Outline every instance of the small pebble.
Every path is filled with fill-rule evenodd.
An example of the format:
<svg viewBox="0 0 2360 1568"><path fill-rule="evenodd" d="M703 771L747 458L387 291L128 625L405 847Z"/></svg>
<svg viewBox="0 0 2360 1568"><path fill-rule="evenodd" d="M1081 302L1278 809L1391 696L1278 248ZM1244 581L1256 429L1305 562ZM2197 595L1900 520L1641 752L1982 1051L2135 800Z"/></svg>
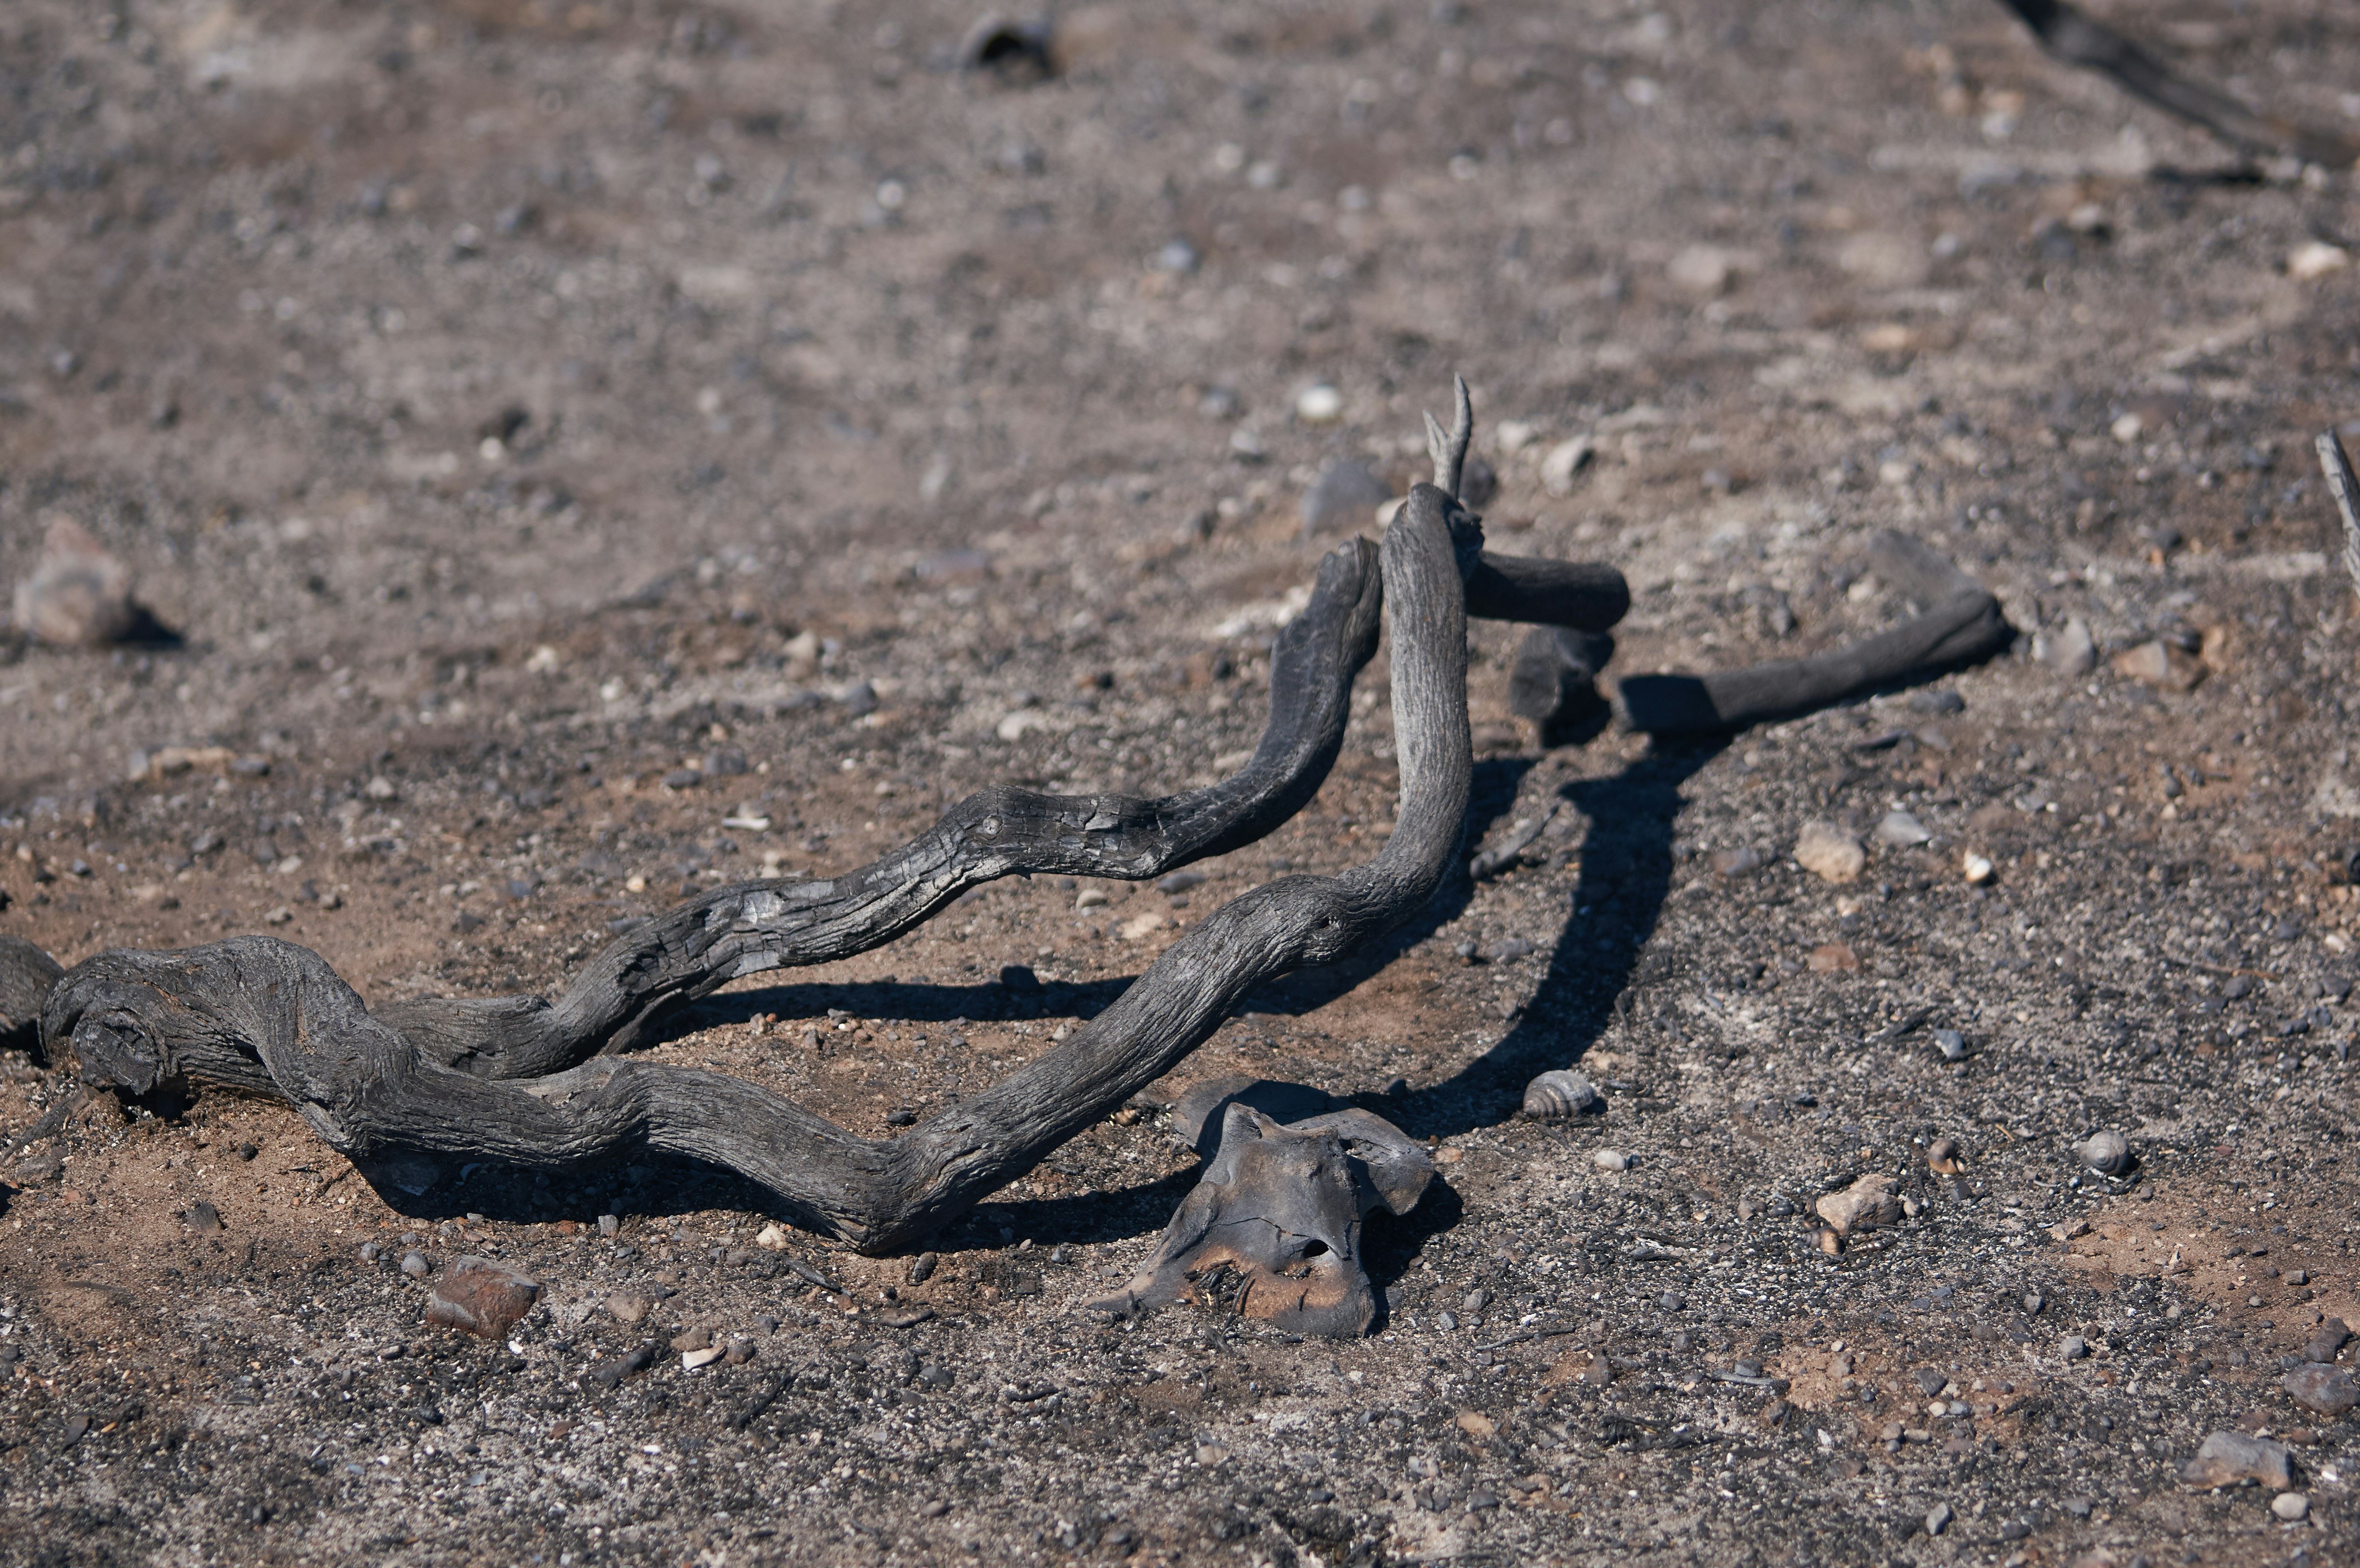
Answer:
<svg viewBox="0 0 2360 1568"><path fill-rule="evenodd" d="M1889 812L1879 822L1875 834L1881 842L1899 847L1914 847L1929 842L1933 835L1916 817L1907 811L1896 810Z"/></svg>
<svg viewBox="0 0 2360 1568"><path fill-rule="evenodd" d="M1969 1054L1965 1038L1961 1031L1947 1029L1935 1030L1932 1037L1937 1049L1944 1061L1954 1062L1963 1060Z"/></svg>
<svg viewBox="0 0 2360 1568"><path fill-rule="evenodd" d="M2064 1360L2071 1361L2086 1357L2090 1353L2090 1347L2081 1336L2069 1334L2063 1337L2059 1343L2058 1353Z"/></svg>
<svg viewBox="0 0 2360 1568"><path fill-rule="evenodd" d="M1994 876L1995 868L1993 861L1983 855L1969 853L1962 858L1962 872L1965 879L1970 885L1980 886L1989 883Z"/></svg>
<svg viewBox="0 0 2360 1568"><path fill-rule="evenodd" d="M1831 883L1847 883L1858 877L1866 866L1866 854L1857 838L1836 824L1823 821L1808 822L1799 833L1793 854L1797 865Z"/></svg>
<svg viewBox="0 0 2360 1568"><path fill-rule="evenodd" d="M1602 1149L1594 1152L1592 1158L1593 1164L1601 1170L1612 1171L1628 1171L1632 1162L1630 1155L1619 1150L1611 1149Z"/></svg>
<svg viewBox="0 0 2360 1568"><path fill-rule="evenodd" d="M400 1271L406 1276L412 1278L422 1278L430 1271L429 1261L421 1251L412 1250L404 1254L399 1264Z"/></svg>
<svg viewBox="0 0 2360 1568"><path fill-rule="evenodd" d="M618 1234L620 1226L619 1215L612 1214L599 1215L597 1222L599 1233L604 1236L611 1237Z"/></svg>
<svg viewBox="0 0 2360 1568"><path fill-rule="evenodd" d="M2310 1507L2307 1494L2289 1491L2280 1494L2272 1500L2271 1511L2278 1519L2289 1522L2299 1522L2307 1517Z"/></svg>
<svg viewBox="0 0 2360 1568"><path fill-rule="evenodd" d="M1305 387L1296 397L1295 406L1295 416L1305 423L1314 424L1332 423L1341 418L1345 402L1340 392L1331 385L1322 383Z"/></svg>
<svg viewBox="0 0 2360 1568"><path fill-rule="evenodd" d="M1437 1327L1446 1332L1454 1331L1459 1327L1459 1321L1455 1313L1446 1310L1437 1314Z"/></svg>
<svg viewBox="0 0 2360 1568"><path fill-rule="evenodd" d="M1946 1503L1939 1503L1925 1515L1924 1524L1927 1534L1930 1537L1939 1537L1954 1518L1953 1509Z"/></svg>
<svg viewBox="0 0 2360 1568"><path fill-rule="evenodd" d="M1490 1292L1486 1290L1479 1288L1469 1292L1462 1301L1462 1309L1470 1314L1481 1312L1491 1301Z"/></svg>

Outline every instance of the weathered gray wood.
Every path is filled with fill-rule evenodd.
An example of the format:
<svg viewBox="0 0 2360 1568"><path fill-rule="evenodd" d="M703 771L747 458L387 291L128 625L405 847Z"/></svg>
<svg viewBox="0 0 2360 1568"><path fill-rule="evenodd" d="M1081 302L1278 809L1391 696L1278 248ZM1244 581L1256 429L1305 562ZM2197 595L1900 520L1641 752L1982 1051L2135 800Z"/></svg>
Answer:
<svg viewBox="0 0 2360 1568"><path fill-rule="evenodd" d="M357 1162L416 1153L458 1155L529 1169L563 1170L643 1148L676 1152L735 1171L764 1186L802 1220L866 1250L887 1249L937 1227L1167 1072L1208 1037L1252 987L1299 966L1335 962L1406 919L1430 898L1459 848L1471 779L1463 583L1480 551L1480 529L1447 494L1418 485L1378 550L1378 568L1393 599L1393 694L1402 789L1394 832L1372 862L1335 877L1297 877L1264 885L1213 912L1166 952L1119 1000L1062 1045L996 1085L897 1138L870 1143L749 1083L609 1056L545 1077L491 1079L453 1067L367 1009L316 953L268 938L245 937L173 953L108 952L79 964L50 990L42 1031L52 1053L71 1054L85 1082L138 1094L179 1079L286 1098L322 1138ZM615 984L644 998L648 976L624 975Z"/></svg>
<svg viewBox="0 0 2360 1568"><path fill-rule="evenodd" d="M49 953L31 942L13 934L0 933L0 1050L38 1050L38 1022L47 995L64 971Z"/></svg>
<svg viewBox="0 0 2360 1568"><path fill-rule="evenodd" d="M1629 729L1655 734L1722 732L1794 716L1973 662L2005 648L2015 636L1995 599L1946 560L1908 536L1887 532L1874 540L1870 559L1889 583L1929 609L1900 626L1815 656L1699 676L1675 674L1625 677L1619 684L1617 704Z"/></svg>
<svg viewBox="0 0 2360 1568"><path fill-rule="evenodd" d="M378 1014L435 1060L485 1077L536 1077L647 1042L668 1014L741 976L835 961L887 943L914 928L971 887L1020 872L1142 880L1259 840L1301 809L1323 783L1341 746L1353 680L1374 650L1382 597L1376 547L1356 539L1323 558L1311 602L1280 636L1273 654L1271 715L1255 755L1239 773L1204 789L1154 800L1112 795L1062 797L1003 788L982 791L952 807L931 831L870 865L824 881L764 880L722 887L681 904L616 941L590 961L559 997L429 998L388 1005ZM1601 629L1622 617L1630 600L1622 574L1611 567L1480 555L1470 573L1470 592L1482 583L1487 613L1501 618ZM1437 473L1464 461L1466 430L1437 437Z"/></svg>
<svg viewBox="0 0 2360 1568"><path fill-rule="evenodd" d="M2290 152L2309 161L2345 168L2360 159L2360 138L2256 110L2226 94L2187 80L2125 37L2084 14L2064 0L1999 0L2002 5L2027 25L2046 51L2064 62L2104 75L2129 93L2167 113L2208 130L2234 147L2248 152Z"/></svg>
<svg viewBox="0 0 2360 1568"><path fill-rule="evenodd" d="M2321 432L2314 442L2336 511L2339 526L2336 539L2341 559L2356 592L2360 592L2360 476L2333 429Z"/></svg>
<svg viewBox="0 0 2360 1568"><path fill-rule="evenodd" d="M1614 652L1614 640L1607 634L1580 632L1562 626L1535 626L1524 635L1512 664L1508 696L1510 712L1533 723L1543 746L1586 717L1594 717L1605 703L1595 682Z"/></svg>

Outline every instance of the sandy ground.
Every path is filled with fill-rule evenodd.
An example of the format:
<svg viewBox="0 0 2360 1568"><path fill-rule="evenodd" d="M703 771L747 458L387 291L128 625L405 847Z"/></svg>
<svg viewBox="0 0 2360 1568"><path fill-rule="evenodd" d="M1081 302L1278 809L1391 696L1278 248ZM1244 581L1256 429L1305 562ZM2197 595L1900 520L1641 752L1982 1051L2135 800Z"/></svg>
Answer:
<svg viewBox="0 0 2360 1568"><path fill-rule="evenodd" d="M1823 647L1908 613L1858 561L1874 528L1918 533L2002 596L2020 646L1942 684L1696 747L1617 735L1542 751L1504 706L1512 626L1475 628L1476 844L1560 803L1516 870L1444 892L1366 960L1270 986L1174 1076L934 1241L937 1265L758 1245L759 1192L657 1160L553 1181L469 1166L376 1191L277 1105L93 1101L12 1160L0 1227L0 1544L23 1563L1020 1562L2320 1564L2360 1561L2360 1432L2279 1386L2325 1317L2360 1323L2350 1014L2360 800L2344 678L2359 635L2310 439L2360 414L2360 275L2348 176L2253 166L2041 57L1991 5L1129 5L1067 14L1045 81L952 71L973 13L944 5L14 1L0 32L0 581L27 577L59 516L112 550L177 643L93 652L0 641L0 924L61 959L260 931L316 948L367 998L549 990L629 920L719 881L858 865L986 782L1159 792L1217 778L1260 731L1270 637L1311 577L1300 497L1338 459L1405 485L1454 371L1476 388L1495 549L1616 562L1634 589L1615 670L1721 667ZM1195 918L1280 869L1339 870L1382 842L1396 789L1382 659L1362 681L1343 758L1311 810L1188 891L1007 881L887 950L716 996L655 1053L759 1078L871 1137L993 1080L1104 1006ZM1195 1308L1112 1323L1084 1307L1143 1258L1193 1176L1160 1110L1189 1081L1240 1071L1321 1085L1432 1141L1444 1179L1415 1214L1369 1227L1386 1317L1368 1340L1300 1343ZM2360 37L2322 0L2103 8L2212 81L2323 123L2359 113ZM545 1287L509 1343L482 1344L422 1323L423 1290L464 1254L504 1258ZM2283 1442L2307 1508L2178 1478L2209 1432ZM1817 1197L1884 1172L1916 1212L1830 1255L1807 1215ZM1576 1126L1516 1119L1527 1078L1579 1061L1609 1106ZM22 1053L0 1075L0 1125L19 1137L73 1088ZM1813 819L1864 836L1865 873L1831 885L1789 858ZM2108 1181L2068 1149L2110 1127L2136 1162ZM700 1327L745 1351L691 1372L668 1342ZM2161 641L2168 681L2123 674L2112 656ZM2081 623L2096 668L2040 661ZM645 1345L654 1365L610 1387L592 1374ZM1875 835L1901 810L1929 842Z"/></svg>

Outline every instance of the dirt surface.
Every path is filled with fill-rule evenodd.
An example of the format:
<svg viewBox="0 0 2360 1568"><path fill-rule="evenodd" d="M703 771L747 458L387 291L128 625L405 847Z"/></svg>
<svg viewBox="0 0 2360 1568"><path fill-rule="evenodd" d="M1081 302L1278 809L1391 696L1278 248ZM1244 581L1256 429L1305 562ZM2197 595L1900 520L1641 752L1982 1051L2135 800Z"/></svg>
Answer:
<svg viewBox="0 0 2360 1568"><path fill-rule="evenodd" d="M1397 490L1455 370L1476 387L1494 549L1616 561L1635 591L1614 669L1714 668L1821 647L1907 613L1856 561L1870 529L1914 530L2003 596L2019 648L1951 681L1701 747L1616 735L1542 752L1504 707L1512 626L1476 628L1477 844L1562 802L1513 871L1466 879L1367 960L1270 988L1174 1077L938 1238L931 1274L784 1238L739 1185L654 1160L556 1182L466 1166L374 1191L278 1105L92 1101L11 1161L0 1237L0 1552L20 1563L1014 1562L2353 1563L2360 1432L2280 1390L2322 1317L2360 1322L2350 1013L2360 806L2346 681L2359 631L2309 438L2360 413L2350 178L2259 169L2041 59L1994 5L1226 4L1070 13L1046 80L951 72L971 12L941 5L12 0L0 17L0 581L25 579L59 515L112 550L177 645L0 648L0 924L60 958L261 931L317 948L369 999L548 989L630 920L719 880L858 865L988 781L1154 792L1215 778L1259 732L1268 638L1311 576L1298 502L1324 463L1359 457ZM1009 881L887 951L716 996L658 1054L760 1078L871 1137L992 1080L1106 1004L1192 918L1284 867L1335 871L1382 841L1394 789L1382 659L1363 679L1343 760L1310 811L1185 892ZM1194 1308L1118 1324L1084 1309L1141 1260L1192 1178L1157 1108L1189 1081L1239 1070L1323 1086L1434 1140L1444 1180L1410 1218L1369 1226L1386 1317L1367 1341L1299 1344ZM2323 123L2359 110L2360 38L2327 0L2103 8L2211 80ZM428 1325L422 1298L467 1255L503 1258L544 1287L504 1343ZM2283 1441L2309 1508L2178 1480L2208 1432ZM1909 1216L1825 1251L1810 1204L1867 1173L1896 1177ZM1570 1126L1515 1119L1530 1075L1579 1061L1608 1108ZM0 1124L19 1138L73 1088L26 1054L6 1057ZM1814 819L1863 836L1866 871L1838 886L1789 858ZM2068 1149L2100 1128L2125 1134L2136 1163L2109 1181ZM692 1372L670 1342L700 1328L738 1352ZM2079 620L2096 669L2043 662ZM1340 394L1332 422L1296 415L1314 384ZM2109 661L2153 641L2153 685ZM1876 835L1898 809L1929 842Z"/></svg>

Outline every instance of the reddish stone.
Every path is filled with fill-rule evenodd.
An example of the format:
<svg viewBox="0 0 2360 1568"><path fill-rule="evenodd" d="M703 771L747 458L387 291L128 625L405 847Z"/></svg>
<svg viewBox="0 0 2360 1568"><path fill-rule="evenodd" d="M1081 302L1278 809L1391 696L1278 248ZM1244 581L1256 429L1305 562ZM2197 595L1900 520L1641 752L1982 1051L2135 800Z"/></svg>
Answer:
<svg viewBox="0 0 2360 1568"><path fill-rule="evenodd" d="M431 1290L425 1316L428 1322L490 1339L504 1338L514 1325L532 1310L541 1288L537 1281L500 1262L476 1257L456 1258Z"/></svg>

